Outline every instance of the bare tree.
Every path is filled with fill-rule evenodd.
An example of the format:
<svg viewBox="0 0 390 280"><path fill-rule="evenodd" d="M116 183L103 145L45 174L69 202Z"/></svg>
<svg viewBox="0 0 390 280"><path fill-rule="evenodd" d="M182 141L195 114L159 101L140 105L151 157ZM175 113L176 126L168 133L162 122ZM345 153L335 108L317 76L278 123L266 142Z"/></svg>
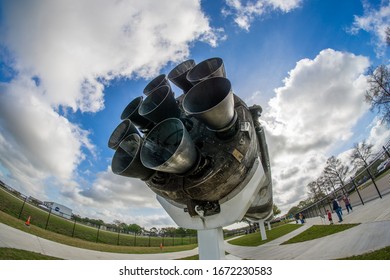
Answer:
<svg viewBox="0 0 390 280"><path fill-rule="evenodd" d="M371 110L377 110L380 115L381 113L382 122L390 125L390 69L385 65L381 65L376 68L370 68L368 72L368 78L367 76L368 85L368 89L365 96L366 101L371 105ZM387 27L385 31L386 39L387 46L390 46L390 27Z"/></svg>
<svg viewBox="0 0 390 280"><path fill-rule="evenodd" d="M318 189L323 195L324 196L326 196L327 195L329 190L330 190L331 185L329 181L323 173L316 181Z"/></svg>
<svg viewBox="0 0 390 280"><path fill-rule="evenodd" d="M324 174L330 179L333 184L335 183L339 183L341 185L343 193L345 194L345 184L344 182L348 173L349 169L347 165L346 167L340 160L333 156L332 156L326 161L326 166L324 170Z"/></svg>
<svg viewBox="0 0 390 280"><path fill-rule="evenodd" d="M311 182L307 185L309 195L314 202L320 200L326 196L325 191L324 177L320 177L316 180Z"/></svg>
<svg viewBox="0 0 390 280"><path fill-rule="evenodd" d="M383 198L382 197L376 184L375 179L370 170L368 163L369 160L372 155L371 150L372 152L373 145L371 144L366 143L365 139L362 143L355 144L354 147L353 153L351 155L351 159L357 169L360 167L364 166L378 193L381 198Z"/></svg>
<svg viewBox="0 0 390 280"><path fill-rule="evenodd" d="M366 142L366 140L362 140L364 141L360 143L355 143L353 153L352 151L351 158L352 162L358 170L359 167L367 167L370 159L372 156L372 151L373 145Z"/></svg>
<svg viewBox="0 0 390 280"><path fill-rule="evenodd" d="M308 185L307 185L309 197L313 200L314 203L317 199L318 201L318 194L317 196L318 191L317 189L317 185L315 181L310 182Z"/></svg>
<svg viewBox="0 0 390 280"><path fill-rule="evenodd" d="M368 84L368 88L365 95L365 99L371 106L371 110L377 110L381 116L382 122L386 123L390 126L390 69L384 65L380 65L375 69L371 68L369 71L367 80Z"/></svg>
<svg viewBox="0 0 390 280"><path fill-rule="evenodd" d="M310 182L307 186L309 193L311 203L315 203L315 211L316 211L318 215L322 216L324 212L320 210L320 206L323 206L326 201L322 200L326 197L326 193L323 191L326 191L326 179L324 176L320 176L317 180Z"/></svg>

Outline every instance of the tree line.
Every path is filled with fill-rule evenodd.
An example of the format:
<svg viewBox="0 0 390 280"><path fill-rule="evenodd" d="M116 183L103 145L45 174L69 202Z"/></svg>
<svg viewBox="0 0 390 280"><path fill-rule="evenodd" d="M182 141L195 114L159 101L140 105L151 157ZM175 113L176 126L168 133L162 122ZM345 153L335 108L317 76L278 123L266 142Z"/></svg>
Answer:
<svg viewBox="0 0 390 280"><path fill-rule="evenodd" d="M106 223L100 219L92 219L87 217L83 217L83 218L78 215L72 215L72 219L77 222L89 225L100 228L104 226L106 230L107 230L129 234L139 235L162 236L166 237L183 236L196 235L196 230L181 228L183 227L174 228L176 227L165 227L161 228L153 227L148 230L141 226L137 224L133 223L127 224L119 220L115 220L111 223Z"/></svg>
<svg viewBox="0 0 390 280"><path fill-rule="evenodd" d="M372 162L374 167L379 165L381 161L375 160L376 156L372 153L373 145L364 140L364 141L355 144L349 158L351 165L347 165L334 156L329 157L323 170L319 177L311 182L306 186L308 197L306 200L300 201L298 205L294 206L289 210L287 215L294 215L313 203L321 200L331 194L336 196L338 191L340 191L344 194L350 193L355 187L350 180L353 177L350 175L354 173L354 179L356 183L360 184L370 179L376 186L375 177L369 167Z"/></svg>

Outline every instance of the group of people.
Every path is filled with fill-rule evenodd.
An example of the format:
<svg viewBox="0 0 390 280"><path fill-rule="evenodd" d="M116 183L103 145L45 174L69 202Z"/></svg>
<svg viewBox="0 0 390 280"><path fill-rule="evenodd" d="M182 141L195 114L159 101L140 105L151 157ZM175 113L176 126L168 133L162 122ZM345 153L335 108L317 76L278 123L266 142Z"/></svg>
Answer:
<svg viewBox="0 0 390 280"><path fill-rule="evenodd" d="M342 207L340 205L339 201L335 198L332 203L333 212L334 210L337 215L340 223L341 222L343 221L342 217L343 215L342 211ZM353 211L352 208L349 198L345 195L342 198L344 202L348 213L351 211L349 210ZM330 224L333 224L332 214L330 210L327 210L327 214Z"/></svg>
<svg viewBox="0 0 390 280"><path fill-rule="evenodd" d="M339 220L338 222L342 222L343 220L342 216L343 216L342 208L337 198L335 198L332 202L332 208L335 213L336 213ZM347 212L353 211L351 205L350 200L345 194L342 199L344 201ZM305 223L305 217L302 212L295 214L295 220L298 225L299 221L303 224ZM332 212L328 209L327 211L326 209L327 216L330 223L331 224L333 224ZM325 218L322 213L321 216L323 220Z"/></svg>

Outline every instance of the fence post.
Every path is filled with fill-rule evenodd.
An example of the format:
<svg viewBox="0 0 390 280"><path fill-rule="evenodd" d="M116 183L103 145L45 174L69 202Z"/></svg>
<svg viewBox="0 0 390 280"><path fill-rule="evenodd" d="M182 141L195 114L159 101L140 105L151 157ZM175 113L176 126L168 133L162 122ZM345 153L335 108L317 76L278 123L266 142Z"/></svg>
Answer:
<svg viewBox="0 0 390 280"><path fill-rule="evenodd" d="M52 208L50 208L50 209L46 223L45 228L46 231L49 223L50 215L51 217Z"/></svg>
<svg viewBox="0 0 390 280"><path fill-rule="evenodd" d="M25 205L27 198L27 197L26 195L21 209L19 214L18 219L20 219Z"/></svg>
<svg viewBox="0 0 390 280"><path fill-rule="evenodd" d="M320 204L322 205L325 215L326 213L326 208L324 203Z"/></svg>
<svg viewBox="0 0 390 280"><path fill-rule="evenodd" d="M373 176L370 171L368 166L367 165L366 169L370 177L372 182L373 182L375 188L380 198L382 199L382 196L377 186Z"/></svg>
<svg viewBox="0 0 390 280"><path fill-rule="evenodd" d="M388 157L390 158L390 154L386 147L384 145L383 148Z"/></svg>
<svg viewBox="0 0 390 280"><path fill-rule="evenodd" d="M375 188L378 193L379 196L382 200L382 196L377 186L373 175L371 174L369 165L368 164L364 158L361 154L358 148L357 150L361 158L363 159L365 167L366 167L366 170L373 183Z"/></svg>
<svg viewBox="0 0 390 280"><path fill-rule="evenodd" d="M353 178L351 176L351 180L353 184L355 189L357 192L360 199L362 203L363 206L364 204L364 202L361 196L358 188L355 183Z"/></svg>
<svg viewBox="0 0 390 280"><path fill-rule="evenodd" d="M99 235L100 229L100 225L98 225L97 235L96 242L97 244L98 242Z"/></svg>
<svg viewBox="0 0 390 280"><path fill-rule="evenodd" d="M76 219L75 220L72 232L72 239L74 236L76 223L77 222Z"/></svg>
<svg viewBox="0 0 390 280"><path fill-rule="evenodd" d="M134 232L134 247L136 247L136 232Z"/></svg>
<svg viewBox="0 0 390 280"><path fill-rule="evenodd" d="M119 246L120 233L120 229L118 226L118 232L117 245Z"/></svg>
<svg viewBox="0 0 390 280"><path fill-rule="evenodd" d="M330 194L328 198L327 196L327 202L330 210L333 214L333 210L330 200L331 202L330 198L329 200Z"/></svg>

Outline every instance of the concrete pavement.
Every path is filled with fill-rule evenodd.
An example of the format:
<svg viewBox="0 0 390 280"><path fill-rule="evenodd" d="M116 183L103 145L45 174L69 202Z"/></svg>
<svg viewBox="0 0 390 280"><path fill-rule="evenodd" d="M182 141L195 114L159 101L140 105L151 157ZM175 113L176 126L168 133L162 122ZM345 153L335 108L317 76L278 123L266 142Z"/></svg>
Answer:
<svg viewBox="0 0 390 280"><path fill-rule="evenodd" d="M256 247L247 247L237 246L226 244L226 251L239 258L246 259L278 260L287 259L316 260L335 259L358 255L379 249L385 247L390 246L390 195L386 195L381 199L372 200L364 205L360 205L353 208L353 212L347 213L347 211L343 211L343 223L361 223L361 224L348 230L321 238L300 243L281 245L284 242L304 231L314 224L329 224L328 220L319 217L307 219L307 222L301 228L290 233L280 238ZM333 214L333 222L338 220L336 214Z"/></svg>
<svg viewBox="0 0 390 280"><path fill-rule="evenodd" d="M308 260L328 260L342 258L361 254L379 249L390 245L390 221L379 221L367 223L363 223L355 227L339 233L321 238L300 243L280 245L285 241L302 232L314 223L310 221L301 228L289 234L265 244L257 247L247 247L235 246L228 244L225 249L238 258L270 260L295 259Z"/></svg>
<svg viewBox="0 0 390 280"><path fill-rule="evenodd" d="M226 259L249 259L274 260L291 259L312 260L335 259L361 254L382 248L390 245L390 195L386 195L381 199L375 199L363 205L356 206L349 215L344 211L343 223L361 223L360 225L342 232L321 238L295 244L279 245L283 242L300 233L315 224L328 224L329 222L318 217L307 219L307 223L300 228L280 238L257 247L250 247L236 246L225 243L225 250L230 253ZM28 250L63 259L84 260L154 260L177 259L198 254L198 249L172 253L150 254L131 254L109 253L83 249L53 242L18 230L0 223L0 247L8 247ZM334 221L338 220L333 213Z"/></svg>
<svg viewBox="0 0 390 280"><path fill-rule="evenodd" d="M198 254L197 248L192 250L172 253L150 254L131 254L113 253L90 250L70 246L58 243L32 235L0 223L0 247L6 247L26 250L63 259L74 260L162 260L177 259Z"/></svg>

